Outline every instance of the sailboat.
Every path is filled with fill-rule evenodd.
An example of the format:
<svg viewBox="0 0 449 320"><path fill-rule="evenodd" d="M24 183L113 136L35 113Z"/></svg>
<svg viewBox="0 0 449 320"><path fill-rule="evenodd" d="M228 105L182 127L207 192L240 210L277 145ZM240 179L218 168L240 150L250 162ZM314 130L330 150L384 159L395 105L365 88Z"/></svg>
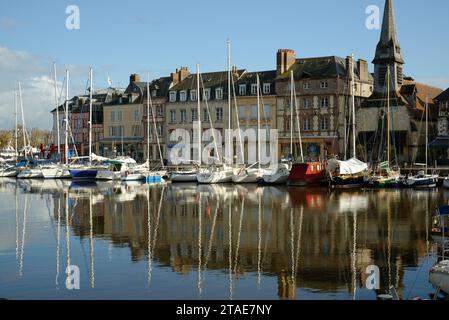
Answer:
<svg viewBox="0 0 449 320"><path fill-rule="evenodd" d="M160 143L156 123L155 112L153 108L152 101L150 95L150 81L148 78L147 85L147 159L145 163L141 165L137 165L129 161L125 163L122 163L122 166L120 176L120 180L125 181L137 181L144 180L149 183L159 183L163 182L163 177L167 176L167 171L164 165ZM151 107L152 120L154 128L154 134L156 138L157 142L158 148L161 164L161 170L150 170L150 161L149 157L150 151L150 144L149 140L150 136L150 109Z"/></svg>
<svg viewBox="0 0 449 320"><path fill-rule="evenodd" d="M428 163L428 99L426 99L425 112L426 121L425 146L425 171L421 171L416 175L409 177L405 180L405 186L413 188L436 188L437 186L439 176L434 174L428 174L428 167L427 169Z"/></svg>
<svg viewBox="0 0 449 320"><path fill-rule="evenodd" d="M57 144L57 151L58 149L57 163L48 164L41 167L43 177L46 179L65 178L70 178L70 173L66 167L60 163L60 154L61 156L60 147L60 136L59 123L60 125L59 116L58 96L57 79L56 65L54 62L54 80L55 102L56 112ZM68 79L65 80L68 81Z"/></svg>
<svg viewBox="0 0 449 320"><path fill-rule="evenodd" d="M390 128L391 130L390 121L390 70L388 67L387 74L387 146L386 150L387 154L387 161L380 163L377 167L375 174L368 178L368 184L374 187L385 188L396 188L400 186L400 171L396 171L391 169L390 155L390 144L391 136Z"/></svg>
<svg viewBox="0 0 449 320"><path fill-rule="evenodd" d="M213 165L203 169L200 169L197 176L198 183L205 184L227 183L232 182L233 174L233 168L224 162L222 157L217 165ZM227 43L228 61L228 136L231 135L231 121L232 117L231 108L231 70L230 47L230 42L228 39ZM232 144L232 140L230 136L229 137L227 142ZM213 131L212 121L209 116L209 120L211 123L211 127ZM200 109L198 109L198 115L200 115ZM201 140L201 129L199 133ZM199 93L199 83L197 87ZM214 142L216 141L214 134ZM230 151L234 148L229 148ZM228 158L232 158L229 155Z"/></svg>
<svg viewBox="0 0 449 320"><path fill-rule="evenodd" d="M327 180L326 168L326 164L318 161L316 162L305 162L302 144L301 129L298 106L297 105L296 92L293 71L291 71L291 93L290 106L291 112L290 127L291 131L290 148L290 156L292 161L294 161L293 142L293 101L295 105L297 127L299 134L299 139L301 162L293 163L287 179L287 184L290 186L307 186L324 184Z"/></svg>
<svg viewBox="0 0 449 320"><path fill-rule="evenodd" d="M261 162L260 164L261 157L260 152L261 154L261 150L260 123L261 123L260 118L260 84L259 75L257 75L257 120L258 124L257 133L257 162L248 167L242 166L244 167L234 169L232 177L232 181L237 184L246 183L257 183L261 179L265 172L261 167Z"/></svg>
<svg viewBox="0 0 449 320"><path fill-rule="evenodd" d="M97 172L101 169L105 167L92 166L92 117L93 83L93 71L91 66L89 74L90 74L89 102L89 160L89 164L80 168L69 168L70 175L73 179L80 180L84 180L95 179ZM66 92L67 96L66 97L66 114L67 116L68 108L68 69L67 72L67 88ZM67 162L68 154L66 154L66 164ZM66 127L68 119L66 116ZM66 134L66 145L67 143L67 132Z"/></svg>
<svg viewBox="0 0 449 320"><path fill-rule="evenodd" d="M25 179L42 178L42 172L39 166L39 162L32 159L33 154L32 149L28 140L27 144L27 137L28 135L26 130L24 114L23 107L23 101L22 97L21 82L18 83L19 99L20 105L22 118L23 134L23 145L24 155L26 159L24 167L19 169L17 177L19 179ZM28 160L27 153L28 148L31 156L31 160Z"/></svg>
<svg viewBox="0 0 449 320"><path fill-rule="evenodd" d="M327 166L327 171L329 175L329 185L334 188L348 188L359 187L364 185L368 175L368 164L357 159L356 148L356 138L355 115L355 87L354 66L351 69L351 87L352 109L352 138L353 146L352 144L353 157L346 161L341 161L337 159L329 159Z"/></svg>

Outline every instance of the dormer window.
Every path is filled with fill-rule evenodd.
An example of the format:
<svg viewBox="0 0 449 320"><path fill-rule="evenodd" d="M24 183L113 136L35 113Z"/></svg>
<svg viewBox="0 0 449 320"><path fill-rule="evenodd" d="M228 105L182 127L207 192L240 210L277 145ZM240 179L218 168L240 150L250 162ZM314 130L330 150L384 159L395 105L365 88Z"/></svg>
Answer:
<svg viewBox="0 0 449 320"><path fill-rule="evenodd" d="M176 102L176 91L171 91L169 95L169 101L172 102Z"/></svg>
<svg viewBox="0 0 449 320"><path fill-rule="evenodd" d="M321 84L321 88L324 89L328 88L328 82L326 81L322 81Z"/></svg>
<svg viewBox="0 0 449 320"><path fill-rule="evenodd" d="M180 94L180 101L185 102L187 99L187 92L185 91L181 91Z"/></svg>
<svg viewBox="0 0 449 320"><path fill-rule="evenodd" d="M257 84L251 84L251 93L252 95L256 95L257 93Z"/></svg>
<svg viewBox="0 0 449 320"><path fill-rule="evenodd" d="M246 95L246 84L240 84L239 87L239 95Z"/></svg>
<svg viewBox="0 0 449 320"><path fill-rule="evenodd" d="M203 92L203 100L208 101L210 100L210 89L208 88L206 89L204 89Z"/></svg>
<svg viewBox="0 0 449 320"><path fill-rule="evenodd" d="M270 83L264 83L263 86L263 94L270 94L270 91L271 87Z"/></svg>
<svg viewBox="0 0 449 320"><path fill-rule="evenodd" d="M190 100L192 101L196 101L197 99L197 91L195 90L191 90L190 93Z"/></svg>
<svg viewBox="0 0 449 320"><path fill-rule="evenodd" d="M222 100L223 98L223 89L221 88L217 88L215 91L215 96L216 100Z"/></svg>
<svg viewBox="0 0 449 320"><path fill-rule="evenodd" d="M153 90L151 91L151 95L154 99L155 98L157 94L157 90Z"/></svg>
<svg viewBox="0 0 449 320"><path fill-rule="evenodd" d="M310 83L309 82L305 82L304 84L303 82L303 89L306 90L310 89Z"/></svg>

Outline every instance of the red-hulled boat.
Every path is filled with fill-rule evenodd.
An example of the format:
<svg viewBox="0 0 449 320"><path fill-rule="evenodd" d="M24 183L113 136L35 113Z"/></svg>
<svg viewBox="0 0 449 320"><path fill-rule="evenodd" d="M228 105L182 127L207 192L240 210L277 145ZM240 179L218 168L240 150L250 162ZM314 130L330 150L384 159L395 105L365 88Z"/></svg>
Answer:
<svg viewBox="0 0 449 320"><path fill-rule="evenodd" d="M293 164L290 174L287 181L287 185L292 186L311 186L324 185L328 182L328 177L325 163L321 162L308 162L306 163L297 163Z"/></svg>

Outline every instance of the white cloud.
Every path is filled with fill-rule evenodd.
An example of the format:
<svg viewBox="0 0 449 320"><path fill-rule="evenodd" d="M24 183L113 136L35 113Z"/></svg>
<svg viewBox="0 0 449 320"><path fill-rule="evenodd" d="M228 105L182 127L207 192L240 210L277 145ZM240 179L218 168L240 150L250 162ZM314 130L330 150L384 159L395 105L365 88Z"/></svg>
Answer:
<svg viewBox="0 0 449 320"><path fill-rule="evenodd" d="M25 124L28 129L35 127L50 129L52 125L50 111L55 107L54 96L54 83L52 73L52 63L48 60L26 52L19 51L15 51L5 47L0 47L0 115L0 129L14 128L14 89L17 88L17 82L20 81L22 86L23 105L25 117ZM83 69L72 66L75 75L84 71ZM77 93L80 88L75 89L71 86L71 94ZM63 79L62 68L59 71L58 79ZM62 83L58 82L58 95L60 95ZM21 117L19 114L19 123L21 123Z"/></svg>

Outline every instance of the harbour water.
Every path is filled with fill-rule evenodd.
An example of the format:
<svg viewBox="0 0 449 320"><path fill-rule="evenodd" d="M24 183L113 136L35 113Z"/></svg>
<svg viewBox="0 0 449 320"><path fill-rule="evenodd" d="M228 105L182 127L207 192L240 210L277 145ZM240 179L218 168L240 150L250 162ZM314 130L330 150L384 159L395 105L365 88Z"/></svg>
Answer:
<svg viewBox="0 0 449 320"><path fill-rule="evenodd" d="M445 204L448 195L442 190L375 190L331 191L323 189L221 185L172 184L161 186L133 183L96 182L81 184L60 180L28 180L2 179L0 185L0 298L13 299L224 299L373 300L394 286L403 299L426 298L435 291L428 279L429 271L435 262L433 246L429 233L435 206ZM66 286L66 266L78 266L80 278L80 290L68 290ZM366 271L369 266L379 267L379 290L368 290L366 285L369 275Z"/></svg>

